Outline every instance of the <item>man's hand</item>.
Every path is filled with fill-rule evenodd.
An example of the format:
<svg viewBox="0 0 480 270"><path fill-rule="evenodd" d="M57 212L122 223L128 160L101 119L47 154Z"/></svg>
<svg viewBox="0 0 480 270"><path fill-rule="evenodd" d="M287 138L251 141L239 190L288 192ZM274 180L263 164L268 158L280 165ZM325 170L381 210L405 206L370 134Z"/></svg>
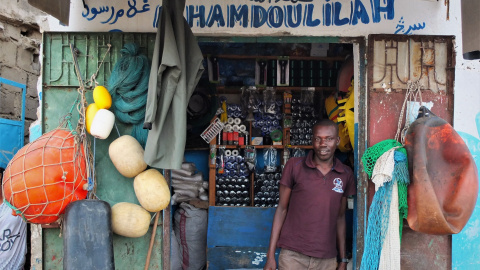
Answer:
<svg viewBox="0 0 480 270"><path fill-rule="evenodd" d="M264 270L276 270L276 264L275 257L271 258L268 258L266 263L263 269Z"/></svg>
<svg viewBox="0 0 480 270"><path fill-rule="evenodd" d="M347 268L347 263L345 262L340 262L337 267L337 270L346 270Z"/></svg>

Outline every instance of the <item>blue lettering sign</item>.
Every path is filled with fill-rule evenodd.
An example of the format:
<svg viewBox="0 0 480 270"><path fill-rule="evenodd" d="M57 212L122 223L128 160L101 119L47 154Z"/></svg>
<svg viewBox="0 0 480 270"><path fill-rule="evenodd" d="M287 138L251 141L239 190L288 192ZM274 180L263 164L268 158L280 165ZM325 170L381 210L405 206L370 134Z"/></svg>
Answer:
<svg viewBox="0 0 480 270"><path fill-rule="evenodd" d="M295 7L291 5L289 5L286 8L287 27L291 27L295 28L299 26L301 22L302 12L302 5L296 5ZM296 21L294 22L293 20L295 17Z"/></svg>
<svg viewBox="0 0 480 270"><path fill-rule="evenodd" d="M201 5L197 6L190 5L186 7L187 13L186 11L187 17L187 21L191 28L193 25L193 20L198 18L196 27L204 28L206 24L205 23L205 6Z"/></svg>
<svg viewBox="0 0 480 270"><path fill-rule="evenodd" d="M381 13L384 12L387 14L384 14L384 18L390 20L394 19L394 0L383 0L384 4L386 1L386 6L382 6L380 2L380 0L373 0L372 13L372 21L375 23L379 23L381 20ZM372 0L369 1L372 3Z"/></svg>
<svg viewBox="0 0 480 270"><path fill-rule="evenodd" d="M207 19L207 23L208 27L211 27L216 21L218 27L222 27L225 26L225 21L223 16L223 12L221 7L218 3L217 5L210 9L210 12Z"/></svg>
<svg viewBox="0 0 480 270"><path fill-rule="evenodd" d="M353 12L352 25L354 25L358 24L358 19L361 19L361 22L365 24L368 24L369 22L369 16L367 11L361 0L355 0L354 8Z"/></svg>
<svg viewBox="0 0 480 270"><path fill-rule="evenodd" d="M324 18L323 22L324 25L329 26L331 25L331 15L332 11L331 4L329 3L326 3L324 6ZM328 0L326 1L328 2Z"/></svg>
<svg viewBox="0 0 480 270"><path fill-rule="evenodd" d="M341 26L349 23L349 18L346 18L340 19L340 13L342 8L342 4L340 2L336 2L334 5L334 25Z"/></svg>
<svg viewBox="0 0 480 270"><path fill-rule="evenodd" d="M270 27L277 28L281 27L283 23L284 17L283 9L281 7L277 6L273 6L269 8L268 13L268 24Z"/></svg>
<svg viewBox="0 0 480 270"><path fill-rule="evenodd" d="M394 4L396 0L319 0L315 1L311 0L250 0L251 4L231 4L227 5L217 4L192 4L185 7L186 20L191 28L233 28L237 27L248 28L258 28L262 27L275 28L285 27L290 28L306 27L308 28L337 26L379 23L383 20L393 20L395 16ZM88 21L97 21L103 24L116 24L120 18L124 20L132 19L138 14L150 11L149 0L125 0L124 4L91 6L85 4L81 16ZM407 27L397 26L395 33L403 33L407 34L425 27L421 23ZM152 26L157 27L161 6L156 4ZM261 4L252 4L256 2Z"/></svg>
<svg viewBox="0 0 480 270"><path fill-rule="evenodd" d="M313 19L314 4L307 4L306 9L305 7L306 19L305 26L312 27L318 26L321 23L319 19Z"/></svg>
<svg viewBox="0 0 480 270"><path fill-rule="evenodd" d="M235 26L235 22L239 21L241 26L245 28L248 26L248 7L245 5L241 5L236 8L235 5L231 5L229 9L229 15L228 13L229 20L228 27L232 28Z"/></svg>
<svg viewBox="0 0 480 270"><path fill-rule="evenodd" d="M262 7L257 5L253 5L252 8L252 15L253 13L252 20L252 27L257 28L261 27L266 21L267 19L267 11Z"/></svg>

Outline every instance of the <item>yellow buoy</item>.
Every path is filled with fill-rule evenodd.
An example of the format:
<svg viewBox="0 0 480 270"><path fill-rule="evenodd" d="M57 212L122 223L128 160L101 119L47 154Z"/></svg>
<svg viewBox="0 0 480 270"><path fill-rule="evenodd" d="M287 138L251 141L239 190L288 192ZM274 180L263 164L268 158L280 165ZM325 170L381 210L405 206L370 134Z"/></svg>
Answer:
<svg viewBox="0 0 480 270"><path fill-rule="evenodd" d="M98 109L108 109L111 107L112 103L112 98L110 94L107 89L103 86L96 86L93 91L93 97L94 101L97 105Z"/></svg>
<svg viewBox="0 0 480 270"><path fill-rule="evenodd" d="M94 118L99 109L96 103L89 104L86 110L86 114L85 118L86 124L86 129L88 133L90 133L90 129Z"/></svg>

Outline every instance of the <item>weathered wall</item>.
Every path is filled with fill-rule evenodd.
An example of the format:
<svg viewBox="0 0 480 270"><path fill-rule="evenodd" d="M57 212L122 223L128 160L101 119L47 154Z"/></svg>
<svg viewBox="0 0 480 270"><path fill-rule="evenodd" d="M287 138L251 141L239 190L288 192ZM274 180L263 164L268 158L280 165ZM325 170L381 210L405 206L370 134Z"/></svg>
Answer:
<svg viewBox="0 0 480 270"><path fill-rule="evenodd" d="M28 143L29 129L30 124L37 119L37 109L39 106L39 101L37 87L37 83L40 72L40 52L41 36L40 29L35 20L41 13L28 5L26 0L18 1L0 0L1 9L0 14L0 77L8 79L23 84L27 86L25 120L25 143ZM0 117L8 119L17 120L21 120L22 104L22 94L18 88L3 86L0 95Z"/></svg>

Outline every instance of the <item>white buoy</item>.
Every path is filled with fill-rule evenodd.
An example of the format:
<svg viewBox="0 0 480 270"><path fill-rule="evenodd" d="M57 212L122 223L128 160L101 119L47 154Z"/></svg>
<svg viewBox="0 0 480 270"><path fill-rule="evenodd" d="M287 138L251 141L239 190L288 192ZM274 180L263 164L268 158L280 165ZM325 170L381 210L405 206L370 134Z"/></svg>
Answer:
<svg viewBox="0 0 480 270"><path fill-rule="evenodd" d="M115 120L115 116L114 115L111 111L104 109L100 109L95 115L90 130L91 135L95 137L95 138L104 139L108 138L113 128Z"/></svg>

